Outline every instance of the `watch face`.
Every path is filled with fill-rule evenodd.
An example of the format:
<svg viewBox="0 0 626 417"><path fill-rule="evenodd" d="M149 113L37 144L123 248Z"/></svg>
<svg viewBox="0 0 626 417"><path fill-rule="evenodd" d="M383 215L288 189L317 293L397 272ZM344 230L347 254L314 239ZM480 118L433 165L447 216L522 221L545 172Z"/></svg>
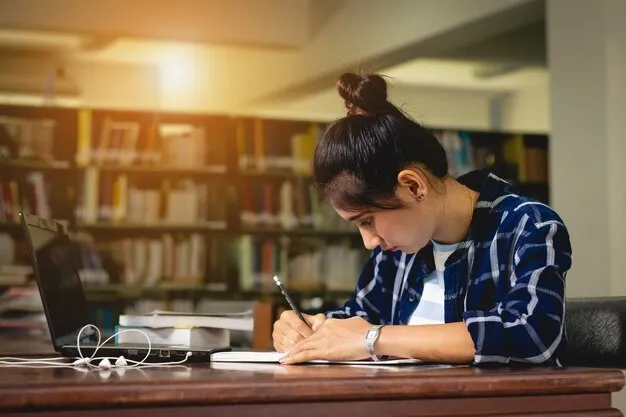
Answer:
<svg viewBox="0 0 626 417"><path fill-rule="evenodd" d="M370 330L369 332L368 330L367 338L370 339L375 338L376 334L376 331L374 330Z"/></svg>

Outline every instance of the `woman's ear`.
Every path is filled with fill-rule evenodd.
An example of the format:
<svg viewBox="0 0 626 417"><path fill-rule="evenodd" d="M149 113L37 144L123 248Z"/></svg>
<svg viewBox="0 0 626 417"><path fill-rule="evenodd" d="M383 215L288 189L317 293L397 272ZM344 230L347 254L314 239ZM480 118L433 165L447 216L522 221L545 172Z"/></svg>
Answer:
<svg viewBox="0 0 626 417"><path fill-rule="evenodd" d="M409 193L410 197L416 201L422 201L426 196L428 192L428 188L426 185L426 180L422 174L412 169L404 169L398 174L397 178L398 186L404 189Z"/></svg>

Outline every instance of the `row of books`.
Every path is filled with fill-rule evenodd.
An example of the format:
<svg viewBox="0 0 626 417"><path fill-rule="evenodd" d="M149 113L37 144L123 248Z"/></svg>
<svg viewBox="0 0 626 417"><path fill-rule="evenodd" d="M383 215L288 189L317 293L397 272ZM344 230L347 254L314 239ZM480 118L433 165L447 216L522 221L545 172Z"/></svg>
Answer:
<svg viewBox="0 0 626 417"><path fill-rule="evenodd" d="M267 291L276 290L273 280L273 275L278 275L282 281L290 288L303 289L312 289L349 290L353 289L360 271L368 254L362 249L340 244L325 245L296 253L291 253L289 241L278 241L258 238L248 235L244 235L238 240L237 257L239 276L239 287L244 290L256 290Z"/></svg>
<svg viewBox="0 0 626 417"><path fill-rule="evenodd" d="M174 183L169 180L158 181L160 187L142 187L140 183L133 183L127 175L101 171L95 167L90 167L85 170L76 216L79 220L86 223L102 222L142 224L187 224L210 223L219 228L226 227L228 204L227 185L220 183L200 183L187 178Z"/></svg>
<svg viewBox="0 0 626 417"><path fill-rule="evenodd" d="M205 238L197 233L182 237L165 234L158 238L129 238L111 243L113 259L121 271L121 282L129 286L139 286L150 288L162 282L174 282L184 284L199 284L205 280L207 261L207 247Z"/></svg>
<svg viewBox="0 0 626 417"><path fill-rule="evenodd" d="M119 174L100 170L96 167L87 167L83 178L75 214L78 221L85 224L100 222L116 224L178 225L204 224L226 229L229 211L234 207L229 197L229 186L221 182L204 183L183 178L175 184L168 180L156 181L159 187L148 187L135 181L126 174ZM341 220L327 203L320 201L312 183L304 181L286 180L281 182L252 179L243 182L240 188L241 202L240 220L243 227L266 227L290 230L301 228L320 230L353 231L352 225ZM54 217L49 201L53 189L46 182L42 173L36 171L28 174L20 184L14 180L0 180L0 222L14 222L18 220L19 209L47 218Z"/></svg>
<svg viewBox="0 0 626 417"><path fill-rule="evenodd" d="M546 147L536 146L530 146L525 143L524 137L519 134L508 139L504 146L504 156L507 161L515 165L517 169L516 179L520 182L547 182L549 177L548 158L548 151Z"/></svg>
<svg viewBox="0 0 626 417"><path fill-rule="evenodd" d="M188 168L221 167L226 171L228 141L234 135L239 168L243 170L283 170L310 175L313 151L323 127L317 124L309 125L268 121L257 119L240 119L231 124L208 121L193 123L167 123L156 120L140 120L140 117L107 115L87 109L80 109L78 113L78 134L76 160L80 167L92 164L121 166L136 165L175 168ZM13 158L53 159L55 132L58 122L50 118L25 118L0 115L0 154ZM433 130L447 151L451 174L457 176L473 169L491 165L496 154L501 152L496 149L500 140L486 142L473 140L475 133L450 130ZM545 182L547 178L547 150L545 146L525 146L523 135L512 135L504 141L505 161L518 167L517 181Z"/></svg>
<svg viewBox="0 0 626 417"><path fill-rule="evenodd" d="M90 110L82 109L79 114L78 141L76 161L80 167L92 164L124 166L135 165L174 168L202 168L208 165L226 165L226 137L211 126L186 123L151 123L147 125L135 120L117 120L112 117L103 117L97 124Z"/></svg>
<svg viewBox="0 0 626 417"><path fill-rule="evenodd" d="M472 145L469 134L459 131L442 130L432 131L446 151L449 169L449 174L454 177L462 175L474 169L484 166L485 157L483 154L485 150Z"/></svg>
<svg viewBox="0 0 626 417"><path fill-rule="evenodd" d="M307 289L351 290L368 255L362 248L340 243L326 245L312 244L304 250L295 248L289 239L265 239L247 235L227 241L214 237L206 237L198 234L182 235L165 234L159 237L147 238L128 238L108 242L108 248L101 256L109 256L118 275L111 277L111 282L123 284L131 288L155 288L161 285L172 285L201 287L211 291L226 291L231 288L229 282L234 276L238 281L238 287L244 291L276 292L276 288L272 278L277 274L285 284L292 288ZM82 281L92 287L98 284L94 281Z"/></svg>
<svg viewBox="0 0 626 417"><path fill-rule="evenodd" d="M446 151L449 167L449 173L453 176L460 176L472 170L493 166L499 156L503 158L502 162L512 166L514 171L503 176L516 182L548 182L548 167L546 142L539 140L540 145L528 143L523 135L512 135L505 138L503 142L493 141L487 144L472 140L472 134L460 131L437 130L433 132L443 146Z"/></svg>
<svg viewBox="0 0 626 417"><path fill-rule="evenodd" d="M352 231L352 227L349 223L345 222L334 212L329 204L320 200L313 184L307 181L293 180L275 181L245 180L240 187L241 205L240 220L243 227L266 227L290 230L299 228L321 230Z"/></svg>
<svg viewBox="0 0 626 417"><path fill-rule="evenodd" d="M7 116L0 116L0 154L13 158L47 160L53 160L54 143L54 139L56 124L55 120L46 118L27 118Z"/></svg>
<svg viewBox="0 0 626 417"><path fill-rule="evenodd" d="M236 127L236 138L239 169L244 170L253 169L262 171L271 170L287 171L307 175L311 173L311 164L314 148L321 131L317 124L311 124L308 129L298 132L289 132L281 131L278 124L265 122L259 119L251 121L239 120Z"/></svg>
<svg viewBox="0 0 626 417"><path fill-rule="evenodd" d="M52 214L49 202L49 194L48 187L41 172L31 172L25 176L24 180L20 182L14 179L3 178L0 173L0 223L6 223L18 221L19 219L18 215L21 210L44 217L50 218Z"/></svg>

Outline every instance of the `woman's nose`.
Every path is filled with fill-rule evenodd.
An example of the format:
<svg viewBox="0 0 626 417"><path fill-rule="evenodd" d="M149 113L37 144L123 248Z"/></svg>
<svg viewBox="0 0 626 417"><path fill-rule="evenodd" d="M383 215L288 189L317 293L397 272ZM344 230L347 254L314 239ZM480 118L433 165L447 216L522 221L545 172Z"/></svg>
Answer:
<svg viewBox="0 0 626 417"><path fill-rule="evenodd" d="M368 250L372 250L381 245L382 240L377 234L370 231L362 230L361 228L360 232L364 243L364 245Z"/></svg>

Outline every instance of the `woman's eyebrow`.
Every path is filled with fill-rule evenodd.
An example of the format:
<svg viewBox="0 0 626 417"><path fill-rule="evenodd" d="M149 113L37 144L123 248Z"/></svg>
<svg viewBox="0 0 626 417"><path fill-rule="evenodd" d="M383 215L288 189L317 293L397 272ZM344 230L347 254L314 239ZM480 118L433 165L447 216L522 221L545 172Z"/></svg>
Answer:
<svg viewBox="0 0 626 417"><path fill-rule="evenodd" d="M348 220L350 222L352 222L369 213L369 210L365 210L365 211L360 212L354 215L349 217Z"/></svg>

